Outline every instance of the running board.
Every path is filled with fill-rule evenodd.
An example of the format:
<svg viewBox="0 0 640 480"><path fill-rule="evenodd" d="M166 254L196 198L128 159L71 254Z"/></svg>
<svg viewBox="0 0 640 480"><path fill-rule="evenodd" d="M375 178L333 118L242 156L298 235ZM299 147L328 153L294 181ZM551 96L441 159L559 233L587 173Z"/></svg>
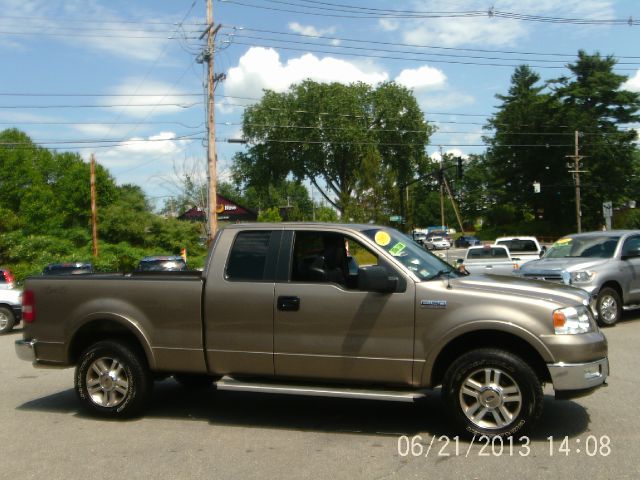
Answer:
<svg viewBox="0 0 640 480"><path fill-rule="evenodd" d="M228 377L225 377L215 383L217 390L236 391L279 394L286 394L310 396L333 397L408 402L412 402L426 396L426 390L379 390L333 386L304 385L296 384L282 384L266 382L264 383L254 383L240 380Z"/></svg>
<svg viewBox="0 0 640 480"><path fill-rule="evenodd" d="M627 305L623 306L623 310L625 311L638 309L640 308L640 304L636 304L632 305Z"/></svg>

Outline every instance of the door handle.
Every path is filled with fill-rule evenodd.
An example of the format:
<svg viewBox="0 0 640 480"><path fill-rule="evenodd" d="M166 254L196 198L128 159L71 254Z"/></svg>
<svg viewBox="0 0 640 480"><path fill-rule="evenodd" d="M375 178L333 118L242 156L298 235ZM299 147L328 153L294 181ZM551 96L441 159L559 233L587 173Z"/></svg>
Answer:
<svg viewBox="0 0 640 480"><path fill-rule="evenodd" d="M300 307L300 298L296 296L279 296L277 299L277 306L278 310L283 311L298 311Z"/></svg>

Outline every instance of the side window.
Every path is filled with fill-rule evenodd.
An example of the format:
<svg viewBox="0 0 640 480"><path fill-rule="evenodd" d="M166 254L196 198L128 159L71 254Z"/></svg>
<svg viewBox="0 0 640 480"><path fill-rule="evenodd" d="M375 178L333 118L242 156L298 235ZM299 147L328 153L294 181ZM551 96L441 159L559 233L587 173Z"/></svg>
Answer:
<svg viewBox="0 0 640 480"><path fill-rule="evenodd" d="M622 252L623 255L626 255L630 253L635 253L636 254L640 253L640 236L635 236L627 239L624 244Z"/></svg>
<svg viewBox="0 0 640 480"><path fill-rule="evenodd" d="M374 265L378 263L377 257L359 243L343 235L329 232L309 232L299 231L295 233L292 264L291 281L307 283L336 283L348 288L357 288L357 275L359 266L368 265Z"/></svg>
<svg viewBox="0 0 640 480"><path fill-rule="evenodd" d="M225 278L231 281L261 281L265 280L265 273L271 235L271 231L246 231L238 233L234 241L227 264L225 274Z"/></svg>

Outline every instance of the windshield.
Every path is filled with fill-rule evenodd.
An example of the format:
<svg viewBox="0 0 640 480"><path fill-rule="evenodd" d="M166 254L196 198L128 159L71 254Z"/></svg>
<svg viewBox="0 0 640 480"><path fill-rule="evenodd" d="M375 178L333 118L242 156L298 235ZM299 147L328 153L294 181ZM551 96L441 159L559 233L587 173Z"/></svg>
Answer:
<svg viewBox="0 0 640 480"><path fill-rule="evenodd" d="M568 257L601 258L611 258L615 251L618 242L620 238L619 236L599 236L575 237L563 237L552 245L545 255L545 258L564 258Z"/></svg>
<svg viewBox="0 0 640 480"><path fill-rule="evenodd" d="M427 280L434 279L441 275L451 273L458 274L456 269L444 261L432 254L428 252L409 238L396 230L388 228L375 228L377 229L366 230L362 232L379 246L393 256L403 265L417 276L421 280Z"/></svg>

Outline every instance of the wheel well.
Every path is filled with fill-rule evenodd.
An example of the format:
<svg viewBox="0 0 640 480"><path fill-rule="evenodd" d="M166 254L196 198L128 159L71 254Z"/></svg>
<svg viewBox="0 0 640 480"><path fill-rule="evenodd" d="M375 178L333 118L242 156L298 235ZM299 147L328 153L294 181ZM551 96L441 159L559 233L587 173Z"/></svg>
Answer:
<svg viewBox="0 0 640 480"><path fill-rule="evenodd" d="M142 344L136 335L130 329L115 321L111 320L93 320L80 328L74 335L71 341L69 349L69 362L72 364L77 364L80 356L85 349L96 342L107 339L124 341L138 350L144 359L148 361L147 356Z"/></svg>
<svg viewBox="0 0 640 480"><path fill-rule="evenodd" d="M495 348L505 350L519 357L532 367L541 382L550 382L551 378L544 360L536 350L526 341L514 335L500 331L485 330L463 334L451 341L439 354L435 361L431 376L431 385L435 386L441 384L446 371L453 361L465 353L478 348Z"/></svg>
<svg viewBox="0 0 640 480"><path fill-rule="evenodd" d="M602 289L607 288L611 288L615 290L618 294L624 305L624 301L625 301L622 289L618 282L611 280L606 282L601 286L601 287L599 291L602 291Z"/></svg>

